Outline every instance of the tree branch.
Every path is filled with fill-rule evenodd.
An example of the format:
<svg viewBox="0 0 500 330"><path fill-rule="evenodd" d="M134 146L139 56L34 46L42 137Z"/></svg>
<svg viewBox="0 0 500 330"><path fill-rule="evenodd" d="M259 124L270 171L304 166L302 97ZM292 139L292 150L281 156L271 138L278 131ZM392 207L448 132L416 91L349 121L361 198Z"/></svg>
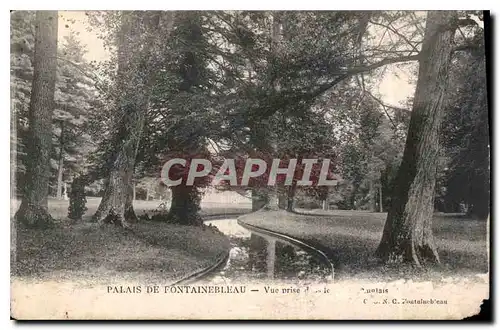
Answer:
<svg viewBox="0 0 500 330"><path fill-rule="evenodd" d="M420 53L419 54L407 56L391 58L386 58L380 61L367 66L358 67L354 67L330 82L325 84L319 88L315 91L309 94L308 98L312 99L317 97L324 93L342 81L354 75L366 72L369 72L386 65L414 61L420 59Z"/></svg>
<svg viewBox="0 0 500 330"><path fill-rule="evenodd" d="M397 35L401 38L411 47L412 47L413 51L418 53L419 51L415 45L407 39L404 35L400 33L390 25L386 25L381 23L375 22L370 20L370 23L376 25L383 27L387 29Z"/></svg>
<svg viewBox="0 0 500 330"><path fill-rule="evenodd" d="M462 51L473 51L480 50L480 47L477 45L470 43L465 44L459 45L453 48L452 49L452 53Z"/></svg>
<svg viewBox="0 0 500 330"><path fill-rule="evenodd" d="M55 58L58 60L60 60L67 63L71 65L77 69L85 76L88 78L92 79L94 81L98 81L102 83L102 81L98 76L90 74L83 69L80 65L67 59L62 57L56 56Z"/></svg>

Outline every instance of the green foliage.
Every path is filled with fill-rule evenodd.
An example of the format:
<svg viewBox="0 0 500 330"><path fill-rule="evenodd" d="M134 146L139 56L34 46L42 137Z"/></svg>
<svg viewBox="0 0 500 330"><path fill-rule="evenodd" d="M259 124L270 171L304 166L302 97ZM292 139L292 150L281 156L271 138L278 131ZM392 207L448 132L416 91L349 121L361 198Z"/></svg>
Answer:
<svg viewBox="0 0 500 330"><path fill-rule="evenodd" d="M336 121L334 129L329 116L351 116L355 111L349 112L358 98L357 93L350 91L353 83L341 85L342 97L335 96L336 90L329 93L331 102L325 107L317 106L321 100L314 97L318 87L347 68L359 62L356 39L365 32L365 13L347 12L237 12L176 12L171 42L161 44L157 61L157 78L151 94L151 104L138 155L136 173L156 176L161 166L162 156L172 150L182 150L188 153L202 145L214 143L218 152L223 152L228 156L265 148L271 142L260 134L272 130L280 155L309 155L332 157L340 150L338 141L344 137L335 135L335 130L342 129L342 123ZM273 41L273 21L279 22L281 29L280 41ZM365 117L358 132L366 133L372 118ZM279 89L272 87L277 81ZM373 139L368 135L362 139Z"/></svg>
<svg viewBox="0 0 500 330"><path fill-rule="evenodd" d="M450 79L447 113L443 125L442 139L446 161L441 168L443 172L441 183L438 187L438 207L445 211L462 212L460 204L464 204L468 209L468 213L485 219L489 212L490 178L489 118L488 109L485 60L483 34L480 29L472 38L471 44L476 46L469 52L463 52L456 55Z"/></svg>
<svg viewBox="0 0 500 330"><path fill-rule="evenodd" d="M84 58L85 51L75 33L70 33L59 46L55 99L55 106L53 116L53 149L51 153L51 187L54 192L56 183L60 156L64 158L64 173L63 180L68 181L83 169L86 157L93 146L91 136L87 133L88 127L88 119L93 111L100 105L98 96L94 87L94 82L90 77L91 68ZM16 11L11 14L11 84L13 116L12 143L17 156L10 161L16 161L16 183L18 192L22 191L26 159L26 147L28 124L28 116L29 100L33 75L34 37L34 12L28 11Z"/></svg>
<svg viewBox="0 0 500 330"><path fill-rule="evenodd" d="M11 129L11 150L16 154L11 156L11 166L16 172L16 183L18 194L22 193L22 188L24 184L25 163L27 134L28 130L28 116L33 69L34 43L34 26L35 12L31 11L16 11L11 13L11 43L10 47L11 51L10 55L11 67L11 114L12 118Z"/></svg>
<svg viewBox="0 0 500 330"><path fill-rule="evenodd" d="M57 179L57 165L59 158L63 156L64 181L68 181L82 171L88 154L95 146L91 136L88 131L88 122L93 112L98 110L100 106L100 100L95 87L95 82L88 76L91 68L84 58L85 50L75 34L71 32L60 46L59 54L58 77L55 96L56 106L54 112L53 137L53 156L54 161L53 172L53 177Z"/></svg>
<svg viewBox="0 0 500 330"><path fill-rule="evenodd" d="M322 198L327 195L344 208L368 208L377 203L381 186L384 208L389 206L393 178L400 161L409 116L409 112L388 110L369 95L384 73L374 69L360 70L384 59L396 59L414 54L421 40L424 16L402 11L387 12L237 11L215 11L161 12L158 28L151 31L145 28L154 12L88 12L92 31L100 36L111 55L110 61L97 64L86 63L84 50L75 34L70 34L60 46L53 141L53 180L61 151L64 157L65 181L83 173L92 181L104 177L114 160L118 146L124 137L124 124L129 118L124 108L135 110L135 95L130 90L148 90L149 100L144 127L136 159L134 177L140 181L137 189L151 188L147 178L157 178L166 156L176 152L191 155L201 150L208 151L219 159L264 152L280 157L300 158L304 156L334 159L336 171L346 182L336 189L298 192ZM489 172L486 145L486 84L479 77L484 71L484 54L462 55L454 65L451 113L445 130L447 174L443 176L442 185L446 186L446 198L474 205L473 196L486 196ZM13 100L17 129L18 171L22 172L23 147L32 70L31 63L33 45L31 13L12 15L11 49ZM75 205L70 207L70 214L77 218L84 208L83 189L75 188ZM127 33L122 30L122 21L133 18L141 22ZM136 83L144 72L152 72L152 84L147 87ZM471 182L471 191L454 194L459 182ZM130 60L126 69L119 73L116 66L125 56ZM481 42L474 30L465 33L466 41ZM144 54L143 45L151 43L151 62ZM119 53L117 45L121 37L126 45L125 53ZM200 196L196 188L191 196L195 206ZM472 97L466 90L476 91Z"/></svg>

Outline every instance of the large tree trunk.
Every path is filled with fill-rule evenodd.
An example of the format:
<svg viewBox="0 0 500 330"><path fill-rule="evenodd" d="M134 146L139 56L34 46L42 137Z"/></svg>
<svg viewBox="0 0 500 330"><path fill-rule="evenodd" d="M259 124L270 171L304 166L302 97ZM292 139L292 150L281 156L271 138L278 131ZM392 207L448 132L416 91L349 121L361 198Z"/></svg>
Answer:
<svg viewBox="0 0 500 330"><path fill-rule="evenodd" d="M276 118L271 117L256 123L253 129L253 137L252 135L253 144L259 152L270 155L269 163L268 166L271 166L272 158L276 157L278 152L277 141L278 140L277 131ZM272 186L268 186L262 183L263 187L256 187L252 189L252 208L254 211L262 209L263 210L279 210L280 202L280 196L277 184ZM280 38L280 22L278 18L278 14L274 13L271 17L272 21L271 32L271 52L278 52L278 45ZM269 87L276 91L280 91L280 86L279 81L273 76L269 78L271 82ZM261 204L265 202L264 206Z"/></svg>
<svg viewBox="0 0 500 330"><path fill-rule="evenodd" d="M172 192L172 197L171 206L168 214L166 220L171 223L187 225L200 225L204 222L199 214L201 197L196 187L194 186L179 185L171 188Z"/></svg>
<svg viewBox="0 0 500 330"><path fill-rule="evenodd" d="M271 37L272 41L271 46L271 51L276 53L278 50L278 45L280 38L280 28L281 24L279 18L279 14L274 12L272 16ZM264 208L266 210L279 210L280 202L278 187L277 183L273 186L269 187L267 203ZM268 134L270 145L270 152L273 157L277 155L278 151L277 142L278 137L276 133L277 133L277 128L274 123L273 118L270 118L267 126L271 128ZM276 91L280 91L280 84L278 80L273 77L271 78L272 84L272 88Z"/></svg>
<svg viewBox="0 0 500 330"><path fill-rule="evenodd" d="M125 227L129 226L125 213L127 199L131 194L130 179L135 163L135 159L144 123L145 109L143 108L138 109L133 106L125 108L126 117L129 121L123 124L127 131L128 136L124 136L124 140L119 147L120 149L114 162L110 170L109 181L95 217L99 223L110 222L115 222Z"/></svg>
<svg viewBox="0 0 500 330"><path fill-rule="evenodd" d="M135 214L131 217L131 179L133 174L137 152L143 129L147 107L149 100L149 88L152 81L153 70L151 61L152 57L152 48L154 44L154 29L159 27L159 12L141 13L132 12L123 15L118 48L118 88L121 92L118 106L122 115L122 120L119 124L117 133L120 137L114 140L117 145L118 151L109 172L109 181L97 212L94 217L99 223L112 222L120 224L124 227L129 227L130 219L135 219ZM139 50L136 49L138 45L133 43L135 38L139 38L144 34L141 27L143 24L147 30L148 36Z"/></svg>
<svg viewBox="0 0 500 330"><path fill-rule="evenodd" d="M273 157L277 154L277 147L274 126L271 118L256 124L253 128L252 142L255 147L258 154L267 154L268 169L271 166ZM257 180L252 183L252 208L254 211L262 209L263 210L279 210L279 194L277 185L269 186L263 181Z"/></svg>
<svg viewBox="0 0 500 330"><path fill-rule="evenodd" d="M54 99L57 63L56 64L57 47L58 11L37 11L36 16L36 31L35 40L34 71L29 110L29 133L28 154L26 167L26 184L21 205L15 216L18 221L27 227L46 227L51 225L53 220L48 211L48 194L50 170L50 161L52 130L52 116L54 108Z"/></svg>
<svg viewBox="0 0 500 330"><path fill-rule="evenodd" d="M431 11L428 15L420 62L418 79L408 135L406 142L403 159L397 174L391 207L388 214L380 244L376 252L384 261L397 263L408 262L421 267L424 262L439 262L439 258L432 234L432 222L439 142L438 140L443 109L443 99L452 50L454 29L447 27L450 23L453 13L448 11Z"/></svg>

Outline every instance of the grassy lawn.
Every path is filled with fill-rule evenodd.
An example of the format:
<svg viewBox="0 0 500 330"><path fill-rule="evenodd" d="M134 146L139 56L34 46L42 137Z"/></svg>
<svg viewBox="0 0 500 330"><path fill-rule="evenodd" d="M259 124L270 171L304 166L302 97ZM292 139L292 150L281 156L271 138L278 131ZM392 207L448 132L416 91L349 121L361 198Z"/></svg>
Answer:
<svg viewBox="0 0 500 330"><path fill-rule="evenodd" d="M251 212L251 202L244 204L214 203L208 203L202 201L200 214L206 216L224 214L241 214ZM65 221L68 211L69 201L63 200L49 199L49 211L54 218L59 221ZM134 209L137 216L141 216L145 212L149 212L159 207L161 201L157 200L151 200L147 201L143 200L136 200L134 203ZM87 202L86 206L88 209L84 216L84 220L89 220L90 218L96 211L100 202L101 198L91 197L87 197ZM11 200L11 214L13 215L21 203L19 200Z"/></svg>
<svg viewBox="0 0 500 330"><path fill-rule="evenodd" d="M49 200L49 210L56 222L56 228L47 230L17 229L17 268L15 276L28 279L41 280L51 279L86 282L90 285L118 282L133 282L137 284L150 284L154 282L165 284L180 279L187 275L211 265L229 250L229 241L225 236L215 230L204 227L197 228L144 221L134 224L133 231L127 231L113 225L101 226L87 221L97 209L100 199L88 198L88 210L82 222L72 224L67 218L68 201ZM227 213L243 213L249 211L245 206L216 205L210 208L205 208L202 213L208 215ZM159 206L160 201L135 201L134 206L138 216ZM19 201L12 201L12 216L19 205Z"/></svg>
<svg viewBox="0 0 500 330"><path fill-rule="evenodd" d="M101 228L96 224L82 223L71 226L58 226L54 229L41 231L37 230L20 229L18 233L17 264L17 275L42 279L80 280L106 284L117 280L141 284L160 283L169 283L195 271L209 266L229 249L229 241L221 234L205 228L193 228L154 223L138 223L132 232L123 230L112 225Z"/></svg>
<svg viewBox="0 0 500 330"><path fill-rule="evenodd" d="M469 219L454 215L435 215L434 222L434 233L442 265L425 271L417 271L413 269L391 268L380 264L373 254L379 243L386 217L386 213L374 213L359 211L311 211L300 214L294 214L283 211L273 212L260 212L243 216L239 218L243 222L277 231L323 247L328 253L336 267L336 278L373 278L390 279L406 277L433 278L452 275L470 275L488 272L487 237L487 222Z"/></svg>
<svg viewBox="0 0 500 330"><path fill-rule="evenodd" d="M150 282L157 280L163 283L175 280L211 264L228 249L229 243L226 237L215 231L205 228L195 228L142 221L134 225L133 231L126 231L114 226L101 227L88 221L99 205L100 198L88 198L88 210L83 221L73 224L66 218L68 201L49 200L49 209L57 224L56 228L44 231L19 229L17 236L17 275L38 278L78 279L95 283L108 283L113 279ZM488 272L486 230L487 222L464 218L458 215L435 215L434 232L442 264L424 273L406 269L392 269L379 264L373 254L380 240L386 214L357 211L321 211L315 210L297 214L278 212L259 212L239 217L242 221L284 233L323 247L336 265L336 278L372 278L391 279L416 275L420 278L428 276L432 278L456 274L467 275ZM251 212L250 205L221 204L203 204L201 214L207 217L216 214L230 214ZM138 216L158 207L160 201L135 201L134 206ZM18 207L14 201L12 209L12 215Z"/></svg>

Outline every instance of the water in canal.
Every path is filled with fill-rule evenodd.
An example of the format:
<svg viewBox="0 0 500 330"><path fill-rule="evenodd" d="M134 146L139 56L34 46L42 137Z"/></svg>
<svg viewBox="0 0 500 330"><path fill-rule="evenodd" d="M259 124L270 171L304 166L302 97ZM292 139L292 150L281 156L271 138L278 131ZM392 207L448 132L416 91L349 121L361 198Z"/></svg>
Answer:
<svg viewBox="0 0 500 330"><path fill-rule="evenodd" d="M267 282L274 281L282 283L287 282L299 284L325 283L333 281L332 265L320 255L309 253L296 246L291 244L284 240L263 234L251 231L239 225L236 219L208 220L204 224L215 226L229 238L231 243L230 256L225 266L218 269L204 280L214 284L227 284L241 282Z"/></svg>

